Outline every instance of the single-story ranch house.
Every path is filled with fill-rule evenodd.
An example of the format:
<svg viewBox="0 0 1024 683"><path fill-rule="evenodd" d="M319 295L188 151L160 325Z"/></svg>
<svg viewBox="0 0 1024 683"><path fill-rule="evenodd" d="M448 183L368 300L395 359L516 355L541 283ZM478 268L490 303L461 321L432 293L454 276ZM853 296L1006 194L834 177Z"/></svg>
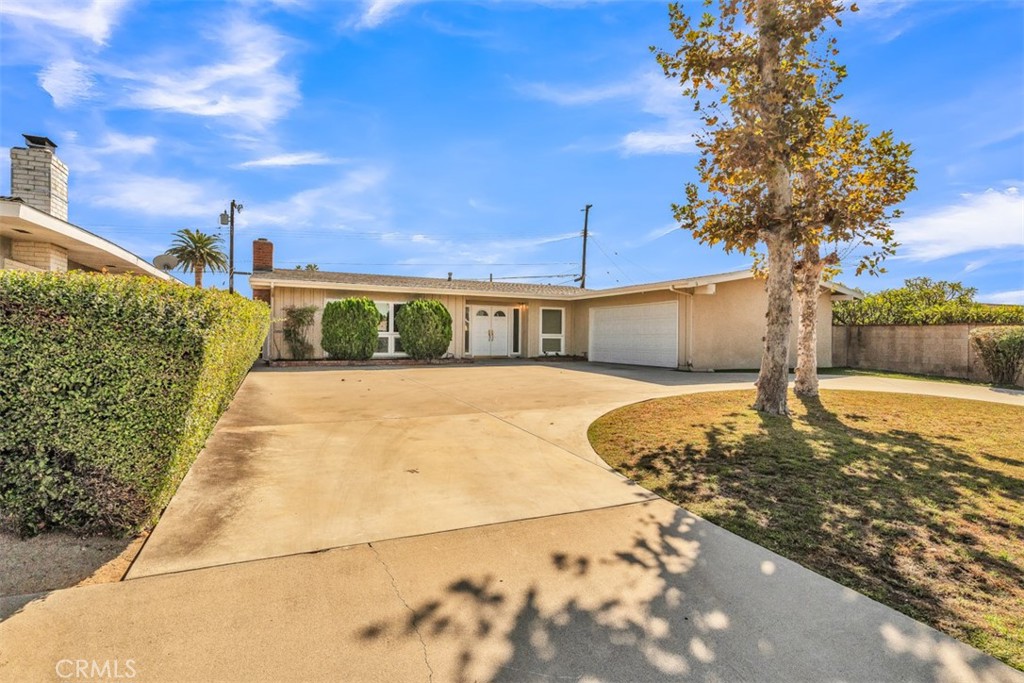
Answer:
<svg viewBox="0 0 1024 683"><path fill-rule="evenodd" d="M314 345L314 358L327 357L320 346L320 315L327 302L354 296L372 298L385 318L380 327L377 358L402 358L400 331L394 328L394 312L407 302L419 298L439 299L448 309L453 321L453 338L447 353L456 358L534 357L556 355L582 356L591 361L701 370L759 368L763 348L764 318L767 302L764 286L749 270L601 290L534 284L277 269L273 267L273 243L261 238L253 242L253 272L250 278L254 298L269 303L275 323L264 350L266 360L289 359L281 325L288 307L316 306L317 315L308 340ZM821 367L831 367L831 300L858 296L855 291L831 282L821 290L818 325L818 362ZM795 362L795 339L790 358Z"/></svg>

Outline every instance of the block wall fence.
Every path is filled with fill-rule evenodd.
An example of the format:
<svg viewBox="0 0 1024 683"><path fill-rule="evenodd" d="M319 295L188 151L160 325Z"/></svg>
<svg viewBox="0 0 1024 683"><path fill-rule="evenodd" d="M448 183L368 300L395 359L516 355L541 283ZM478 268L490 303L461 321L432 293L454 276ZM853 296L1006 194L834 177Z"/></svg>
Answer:
<svg viewBox="0 0 1024 683"><path fill-rule="evenodd" d="M938 376L988 382L992 379L970 341L970 330L991 325L959 324L943 325L895 325L833 326L832 353L833 366ZM1024 373L1017 378L1017 385L1024 386Z"/></svg>

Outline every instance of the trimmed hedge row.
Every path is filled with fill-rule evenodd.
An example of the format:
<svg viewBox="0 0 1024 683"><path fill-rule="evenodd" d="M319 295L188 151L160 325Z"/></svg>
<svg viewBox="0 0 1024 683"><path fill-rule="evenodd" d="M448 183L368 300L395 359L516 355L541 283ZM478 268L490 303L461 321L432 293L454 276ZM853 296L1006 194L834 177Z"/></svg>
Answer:
<svg viewBox="0 0 1024 683"><path fill-rule="evenodd" d="M81 533L130 534L154 520L174 492L259 352L270 322L267 305L233 295L130 276L105 276L82 273L53 274L0 271L0 458L0 525L28 535L54 526Z"/></svg>

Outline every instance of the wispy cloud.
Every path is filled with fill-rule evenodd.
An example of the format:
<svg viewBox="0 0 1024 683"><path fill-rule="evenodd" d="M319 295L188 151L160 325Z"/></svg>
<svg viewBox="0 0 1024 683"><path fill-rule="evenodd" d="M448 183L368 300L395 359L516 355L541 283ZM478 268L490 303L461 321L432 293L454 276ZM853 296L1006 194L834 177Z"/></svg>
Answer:
<svg viewBox="0 0 1024 683"><path fill-rule="evenodd" d="M622 140L620 146L625 155L663 154L677 154L693 152L695 148L694 143L693 130L685 126L680 126L674 130L639 130L628 133Z"/></svg>
<svg viewBox="0 0 1024 683"><path fill-rule="evenodd" d="M94 150L98 154L126 154L147 155L152 154L158 141L156 137L150 136L134 136L111 131L104 136L102 145Z"/></svg>
<svg viewBox="0 0 1024 683"><path fill-rule="evenodd" d="M680 229L677 223L673 222L650 230L639 238L625 243L626 247L635 247L644 245L653 242L674 232Z"/></svg>
<svg viewBox="0 0 1024 683"><path fill-rule="evenodd" d="M930 261L951 256L993 249L1024 248L1024 199L1017 188L1013 187L1001 191L993 189L978 194L965 194L958 203L944 206L921 215L899 221L894 224L897 240L903 245L898 253L900 258L923 261Z"/></svg>
<svg viewBox="0 0 1024 683"><path fill-rule="evenodd" d="M1024 289L1013 290L977 295L977 300L985 303L1002 304L1011 304L1024 305Z"/></svg>
<svg viewBox="0 0 1024 683"><path fill-rule="evenodd" d="M223 208L223 195L207 183L190 182L171 177L152 176L139 174L102 175L82 193L92 205L127 213L137 213L165 218L189 218L204 219L212 223Z"/></svg>
<svg viewBox="0 0 1024 683"><path fill-rule="evenodd" d="M197 66L186 66L170 63L140 71L108 69L109 74L124 84L128 92L119 104L127 107L175 112L204 117L227 117L258 129L279 119L300 101L296 78L283 72L281 63L286 54L286 38L275 29L244 16L236 16L220 24L207 38L211 48L219 53L219 59Z"/></svg>
<svg viewBox="0 0 1024 683"><path fill-rule="evenodd" d="M233 166L239 169L264 168L271 167L288 167L318 165L329 165L343 163L344 160L334 159L319 152L296 152L275 155L247 161Z"/></svg>
<svg viewBox="0 0 1024 683"><path fill-rule="evenodd" d="M623 82L584 87L558 86L546 83L528 83L519 85L516 89L520 94L532 99L549 102L561 106L573 106L590 105L611 100L633 97L637 95L639 90L636 84L631 82Z"/></svg>
<svg viewBox="0 0 1024 683"><path fill-rule="evenodd" d="M248 205L240 223L242 227L271 225L287 230L298 230L314 228L321 230L351 230L360 224L375 228L385 224L390 216L390 210L382 189L389 174L386 169L374 166L365 166L349 171L331 183L300 191L284 199L257 205L253 204Z"/></svg>
<svg viewBox="0 0 1024 683"><path fill-rule="evenodd" d="M524 96L566 107L591 106L618 101L631 102L641 111L659 120L656 125L631 131L622 136L610 149L616 149L625 155L670 154L690 153L694 151L693 137L696 127L691 110L687 108L678 85L655 72L646 72L633 79L583 87L559 86L543 83L531 83L518 86L517 91Z"/></svg>
<svg viewBox="0 0 1024 683"><path fill-rule="evenodd" d="M356 29L370 29L378 27L393 17L403 8L424 1L422 0L364 0L360 14L353 24Z"/></svg>
<svg viewBox="0 0 1024 683"><path fill-rule="evenodd" d="M86 38L99 46L105 44L126 7L130 4L130 0L4 0L0 5L0 13L18 22L36 26L41 24L70 34Z"/></svg>
<svg viewBox="0 0 1024 683"><path fill-rule="evenodd" d="M40 72L38 78L39 85L50 95L56 107L65 108L72 106L82 100L90 97L94 83L94 79L90 69L79 61L70 58L53 61Z"/></svg>

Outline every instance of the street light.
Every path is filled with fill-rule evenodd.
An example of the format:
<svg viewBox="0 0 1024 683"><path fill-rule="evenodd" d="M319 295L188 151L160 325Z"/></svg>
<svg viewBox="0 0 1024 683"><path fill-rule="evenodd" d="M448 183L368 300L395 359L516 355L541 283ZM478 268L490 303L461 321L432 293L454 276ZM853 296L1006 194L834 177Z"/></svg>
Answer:
<svg viewBox="0 0 1024 683"><path fill-rule="evenodd" d="M235 213L242 211L243 205L237 202L233 199L230 204L230 213L226 209L220 216L220 224L223 226L230 226L229 231L229 265L228 269L229 277L229 293L234 293L233 280L235 271L234 266L234 239Z"/></svg>

